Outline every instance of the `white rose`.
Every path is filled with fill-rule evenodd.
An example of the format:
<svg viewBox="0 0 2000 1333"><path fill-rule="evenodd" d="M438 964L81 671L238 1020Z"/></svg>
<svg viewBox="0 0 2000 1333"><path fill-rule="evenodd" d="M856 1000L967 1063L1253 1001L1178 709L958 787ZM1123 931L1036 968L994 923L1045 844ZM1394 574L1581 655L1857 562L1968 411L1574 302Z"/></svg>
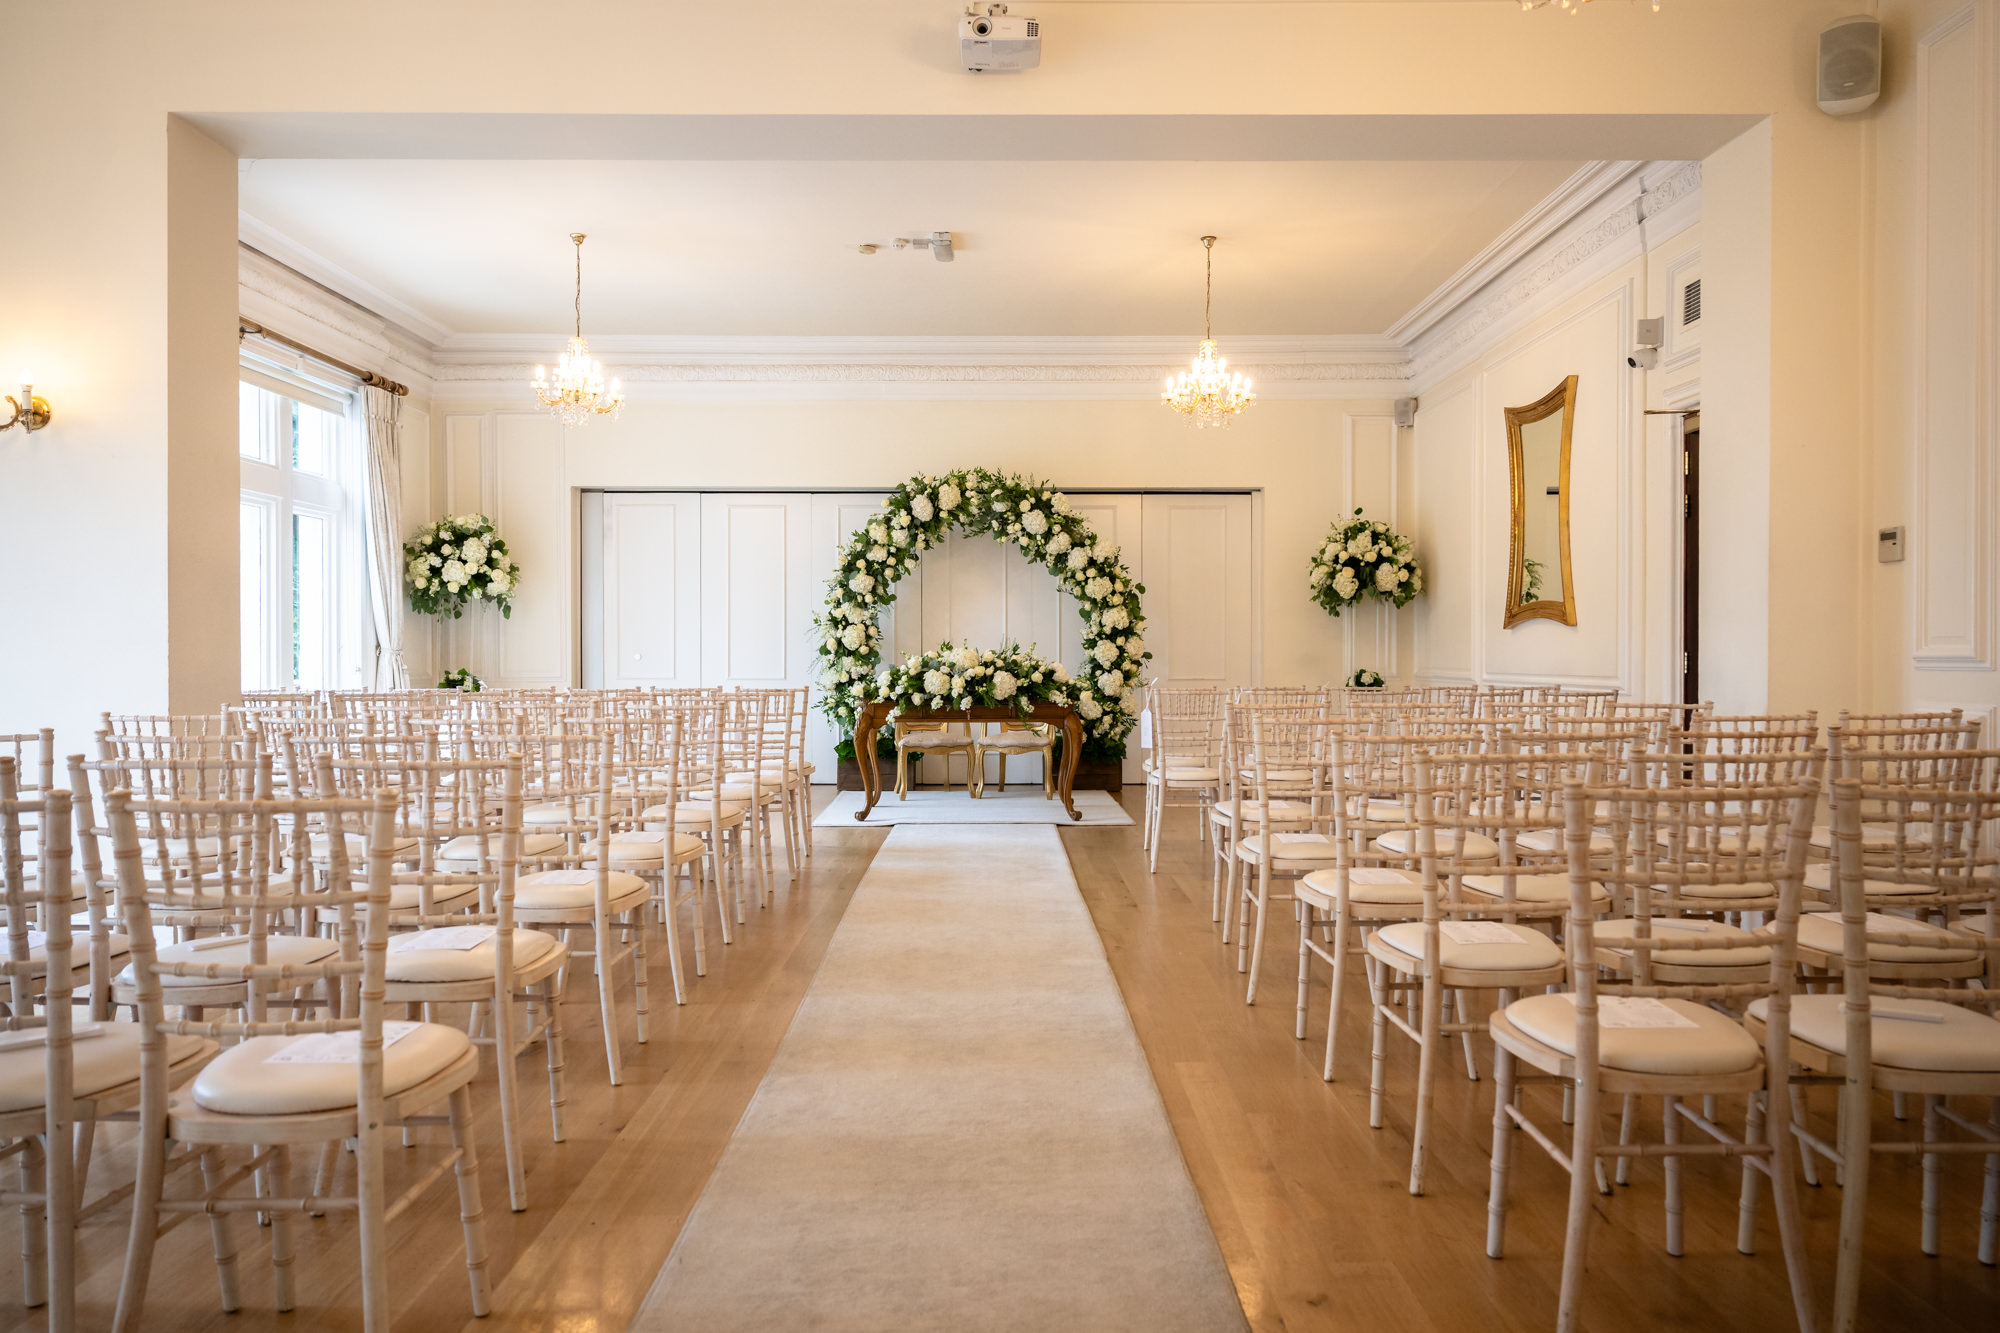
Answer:
<svg viewBox="0 0 2000 1333"><path fill-rule="evenodd" d="M930 699L929 706L932 710L942 709L944 702L942 696L933 694Z"/></svg>
<svg viewBox="0 0 2000 1333"><path fill-rule="evenodd" d="M1119 653L1117 646L1107 639L1100 639L1092 650L1092 654L1101 666L1108 667L1117 660Z"/></svg>
<svg viewBox="0 0 2000 1333"><path fill-rule="evenodd" d="M507 593L514 584L514 580L509 573L503 571L494 574L489 581L490 592L495 595Z"/></svg>
<svg viewBox="0 0 2000 1333"><path fill-rule="evenodd" d="M961 492L953 484L946 483L939 488L937 495L939 511L948 513L958 506L962 498Z"/></svg>
<svg viewBox="0 0 2000 1333"><path fill-rule="evenodd" d="M1359 583L1354 571L1350 568L1343 566L1334 578L1333 585L1337 597L1344 601L1353 598L1358 591Z"/></svg>
<svg viewBox="0 0 2000 1333"><path fill-rule="evenodd" d="M1018 685L1017 679L1011 674L1005 671L997 671L994 676L994 695L996 700L1004 700L1010 697L1016 692Z"/></svg>
<svg viewBox="0 0 2000 1333"><path fill-rule="evenodd" d="M1410 578L1410 571L1406 568L1397 570L1397 580L1399 583L1408 581Z"/></svg>
<svg viewBox="0 0 2000 1333"><path fill-rule="evenodd" d="M929 496L919 494L912 498L910 508L920 522L928 522L933 516L935 511Z"/></svg>

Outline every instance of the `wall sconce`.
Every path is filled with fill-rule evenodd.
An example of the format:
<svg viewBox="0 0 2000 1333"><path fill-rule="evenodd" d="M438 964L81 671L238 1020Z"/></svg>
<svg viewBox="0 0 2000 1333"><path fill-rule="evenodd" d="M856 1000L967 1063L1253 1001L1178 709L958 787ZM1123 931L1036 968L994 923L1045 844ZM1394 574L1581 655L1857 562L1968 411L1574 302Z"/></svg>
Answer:
<svg viewBox="0 0 2000 1333"><path fill-rule="evenodd" d="M20 424L29 433L45 428L52 418L52 410L47 400L33 394L32 375L23 371L19 401L9 394L5 399L10 411L5 423L0 423L0 432Z"/></svg>

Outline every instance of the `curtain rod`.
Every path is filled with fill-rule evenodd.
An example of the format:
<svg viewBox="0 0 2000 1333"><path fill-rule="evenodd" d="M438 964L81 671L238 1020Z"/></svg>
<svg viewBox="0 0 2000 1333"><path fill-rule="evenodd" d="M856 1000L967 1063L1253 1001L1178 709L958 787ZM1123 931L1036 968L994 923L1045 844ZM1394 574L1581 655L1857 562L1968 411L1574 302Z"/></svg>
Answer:
<svg viewBox="0 0 2000 1333"><path fill-rule="evenodd" d="M254 335L301 353L353 376L367 386L380 388L398 396L406 396L410 392L407 386L374 372L362 369L277 333L249 319L239 316L239 336Z"/></svg>

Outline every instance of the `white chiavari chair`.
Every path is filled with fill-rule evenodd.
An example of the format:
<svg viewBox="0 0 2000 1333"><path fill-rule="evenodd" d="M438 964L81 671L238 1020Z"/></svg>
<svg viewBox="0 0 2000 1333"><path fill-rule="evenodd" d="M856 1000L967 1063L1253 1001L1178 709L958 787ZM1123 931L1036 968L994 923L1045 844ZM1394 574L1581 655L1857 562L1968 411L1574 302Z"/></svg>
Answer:
<svg viewBox="0 0 2000 1333"><path fill-rule="evenodd" d="M1333 844L1336 738L1346 720L1284 714L1290 710L1247 709L1249 774L1247 795L1239 797L1239 807L1248 804L1238 824L1257 831L1238 834L1234 853L1242 878L1232 907L1237 917L1237 971L1248 972L1244 1002L1254 1004L1270 907L1273 902L1292 902L1298 912L1296 885L1312 872L1334 867L1339 859ZM1304 810L1301 818L1288 817L1279 807L1286 805Z"/></svg>
<svg viewBox="0 0 2000 1333"><path fill-rule="evenodd" d="M1259 820L1269 817L1277 831L1294 831L1307 827L1312 812L1310 805L1278 797L1263 804L1248 798L1255 784L1248 733L1251 711L1280 716L1311 718L1328 716L1323 704L1294 693L1273 690L1237 691L1238 700L1250 695L1257 702L1232 702L1225 708L1220 749L1221 788L1207 815L1211 826L1211 920L1220 924L1222 943L1229 944L1242 863L1237 856L1237 844L1245 829L1260 828Z"/></svg>
<svg viewBox="0 0 2000 1333"><path fill-rule="evenodd" d="M1818 774L1809 767L1806 781L1772 782L1796 772L1782 756L1750 761L1695 760L1694 767L1729 767L1725 776L1695 783L1662 780L1688 766L1685 754L1651 756L1642 770L1649 785L1591 788L1577 781L1565 790L1566 842L1572 893L1565 931L1570 990L1519 998L1492 1016L1496 1082L1487 1253L1497 1259L1504 1251L1512 1152L1517 1132L1525 1132L1569 1173L1569 1202L1557 1322L1561 1330L1577 1328L1601 1158L1660 1157L1665 1165L1666 1248L1671 1256L1684 1252L1680 1160L1689 1156L1736 1157L1745 1176L1760 1170L1773 1181L1779 1232L1800 1329L1813 1329L1813 1299L1791 1155L1790 1102L1785 1095L1795 927ZM1751 933L1754 944L1769 950L1768 971L1759 983L1624 984L1601 980L1594 935L1598 908L1593 888L1600 883L1650 916L1648 898L1665 884L1677 884L1668 901L1696 899L1695 884L1763 885L1757 907L1773 917ZM1664 1134L1660 1143L1606 1142L1602 1133L1603 1100L1622 1095L1662 1097ZM1527 1082L1560 1084L1573 1121L1567 1148L1530 1116L1518 1093ZM1743 1095L1750 1105L1740 1138L1688 1103L1720 1095ZM1608 812L1624 853L1609 866L1593 864L1588 843L1600 809ZM1719 1007L1761 1004L1766 1016L1762 1041ZM1679 952L1739 945L1698 936L1659 942ZM1652 829L1704 825L1707 835L1658 839ZM1710 848L1707 860L1687 861L1664 848ZM1642 954L1657 942L1643 931L1625 941ZM1709 1142L1683 1142L1684 1125L1703 1131ZM1749 1253L1751 1237L1739 1231L1738 1249Z"/></svg>
<svg viewBox="0 0 2000 1333"><path fill-rule="evenodd" d="M473 1313L483 1316L489 1305L484 1232L469 1095L479 1058L465 1031L436 1023L385 1023L383 988L397 802L386 790L366 802L320 799L173 802L181 806L207 805L206 817L249 848L253 912L265 916L278 909L258 888L270 882L274 859L310 860L310 837L323 836L329 849L326 901L339 915L340 952L311 965L157 959L134 805L121 790L108 801L119 879L119 908L133 945L141 1060L137 1175L130 1234L114 1330L142 1328L155 1245L164 1227L186 1214L208 1218L223 1309L241 1307L231 1216L247 1212L268 1215L276 1307L294 1307L291 1219L297 1214L352 1209L358 1220L363 1328L389 1328L387 1225L448 1174L456 1176ZM234 980L256 996L263 982L316 983L351 995L346 1018L218 1023L166 1019L162 979L191 974ZM387 1197L383 1147L392 1128L449 1125L453 1150L397 1199ZM350 1196L292 1193L291 1148L345 1140L353 1145L355 1188ZM171 1060L174 1038L233 1039L184 1089L174 1090ZM178 1142L199 1160L203 1181L197 1197L168 1195L169 1149ZM355 876L345 858L354 835L367 847L367 869ZM228 1153L247 1147L249 1160L231 1169ZM247 1179L257 1186L248 1197L231 1192ZM447 1115L423 1114L443 1102Z"/></svg>
<svg viewBox="0 0 2000 1333"><path fill-rule="evenodd" d="M1149 870L1156 870L1165 812L1171 808L1196 808L1198 841L1206 838L1208 809L1219 795L1221 784L1221 739L1225 693L1217 688L1172 688L1150 685L1145 705L1152 744L1143 765L1147 786L1142 842L1149 854Z"/></svg>

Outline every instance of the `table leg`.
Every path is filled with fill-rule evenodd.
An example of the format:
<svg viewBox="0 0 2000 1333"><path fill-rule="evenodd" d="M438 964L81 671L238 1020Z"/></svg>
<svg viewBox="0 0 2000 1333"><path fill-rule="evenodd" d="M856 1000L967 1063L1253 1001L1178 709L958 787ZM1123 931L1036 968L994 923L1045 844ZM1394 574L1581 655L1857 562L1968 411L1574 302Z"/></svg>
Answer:
<svg viewBox="0 0 2000 1333"><path fill-rule="evenodd" d="M865 705L857 721L854 739L857 764L861 771L864 795L863 808L855 814L856 821L865 821L882 794L876 749L876 739L880 724L875 711Z"/></svg>
<svg viewBox="0 0 2000 1333"><path fill-rule="evenodd" d="M1083 728L1081 719L1072 711L1063 720L1065 749L1060 788L1060 798L1073 821L1080 821L1081 815L1075 804L1073 796L1073 783L1080 761L1080 756L1083 740Z"/></svg>

